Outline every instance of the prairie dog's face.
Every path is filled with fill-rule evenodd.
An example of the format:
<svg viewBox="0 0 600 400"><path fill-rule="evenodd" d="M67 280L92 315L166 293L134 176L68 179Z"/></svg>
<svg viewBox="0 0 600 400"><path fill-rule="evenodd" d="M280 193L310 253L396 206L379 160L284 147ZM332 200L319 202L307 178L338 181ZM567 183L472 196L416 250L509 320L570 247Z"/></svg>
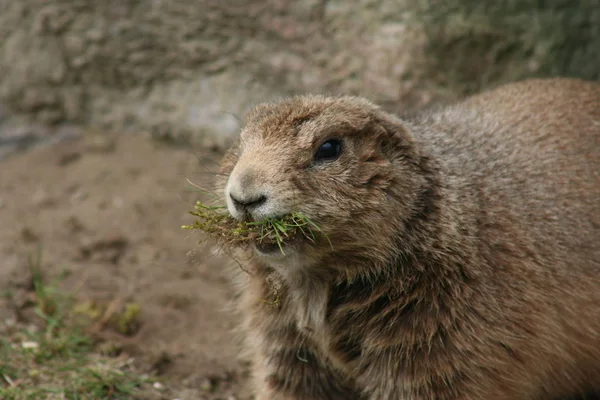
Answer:
<svg viewBox="0 0 600 400"><path fill-rule="evenodd" d="M389 120L386 127L379 119L386 114L364 100L353 98L329 98L318 96L293 97L280 103L260 105L249 114L246 125L242 130L238 146L234 147L223 160L222 170L226 176L222 189L229 212L235 219L256 221L284 216L293 212L300 212L312 219L323 231L329 240L318 240L314 243L298 238L287 243L284 255L278 249L255 247L256 254L268 262L304 264L313 263L326 256L355 246L358 239L366 245L372 240L385 241L386 229L382 224L393 225L390 214L402 209L391 210L393 195L391 185L403 186L403 182L396 182L395 176L403 173L403 155L396 155L397 148L408 143L396 133L390 132Z"/></svg>

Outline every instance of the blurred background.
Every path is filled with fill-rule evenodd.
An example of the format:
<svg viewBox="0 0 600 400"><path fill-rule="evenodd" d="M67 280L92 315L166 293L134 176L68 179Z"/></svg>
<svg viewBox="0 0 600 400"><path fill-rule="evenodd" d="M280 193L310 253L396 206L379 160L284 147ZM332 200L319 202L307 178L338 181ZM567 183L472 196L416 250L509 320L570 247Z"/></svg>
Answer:
<svg viewBox="0 0 600 400"><path fill-rule="evenodd" d="M224 310L234 293L222 271L228 260L215 254L210 245L195 246L199 238L179 228L191 219L187 213L197 194L186 189L188 179L208 185L223 151L237 135L246 110L259 102L304 92L363 95L393 112L404 112L451 101L502 83L530 77L566 76L600 80L600 0L359 0L354 2L337 0L0 0L0 295L0 398L85 398L246 399L247 364L237 358L237 343L230 331L235 324L234 314Z"/></svg>

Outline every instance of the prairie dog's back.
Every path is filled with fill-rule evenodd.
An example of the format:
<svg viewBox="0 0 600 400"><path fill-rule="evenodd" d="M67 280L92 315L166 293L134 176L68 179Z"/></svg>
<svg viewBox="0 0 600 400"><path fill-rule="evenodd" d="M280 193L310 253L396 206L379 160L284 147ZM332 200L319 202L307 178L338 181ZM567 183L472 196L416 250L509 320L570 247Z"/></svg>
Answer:
<svg viewBox="0 0 600 400"><path fill-rule="evenodd" d="M565 365L569 359L576 365L588 365L592 379L598 378L600 350L596 347L600 329L600 167L600 85L576 80L556 79L539 84L536 80L518 83L476 96L415 123L413 128L421 146L438 160L446 178L445 184L467 197L456 199L457 209L472 208L468 212L476 225L480 256L490 265L492 286L488 290L499 302L499 307L523 313L523 321L540 333L537 349L529 349L533 359L546 360L539 368L548 368L547 374L558 382L571 379L567 367L559 372L552 366ZM573 321L581 321L587 329L572 327ZM548 394L558 394L548 387Z"/></svg>
<svg viewBox="0 0 600 400"><path fill-rule="evenodd" d="M441 135L424 132L423 145L437 155L450 173L450 177L464 184L477 186L480 191L481 207L485 210L490 223L494 223L493 218L510 219L512 225L505 228L527 236L516 236L525 243L531 242L549 257L554 253L568 254L570 265L581 259L578 270L587 264L591 273L600 274L600 122L600 84L569 79L554 79L541 84L535 80L520 82L475 96L433 117L434 129L446 131Z"/></svg>

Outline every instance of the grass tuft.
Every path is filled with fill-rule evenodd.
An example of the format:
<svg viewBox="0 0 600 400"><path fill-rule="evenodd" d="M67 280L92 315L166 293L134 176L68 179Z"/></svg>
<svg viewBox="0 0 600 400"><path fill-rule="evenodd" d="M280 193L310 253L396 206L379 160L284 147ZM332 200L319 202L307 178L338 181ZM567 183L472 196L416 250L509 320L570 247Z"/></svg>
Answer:
<svg viewBox="0 0 600 400"><path fill-rule="evenodd" d="M238 221L231 217L224 206L209 206L197 200L194 211L189 212L197 218L193 224L181 226L185 229L202 231L222 245L230 247L244 247L251 243L266 244L277 244L280 250L284 254L284 245L286 241L300 234L310 241L315 243L318 233L327 238L316 223L302 213L294 212L281 218L269 218L259 221Z"/></svg>
<svg viewBox="0 0 600 400"><path fill-rule="evenodd" d="M11 400L40 399L140 399L141 393L152 386L148 377L135 371L131 359L122 355L118 357L103 356L97 351L94 341L86 332L87 326L79 323L72 313L75 301L74 296L59 290L56 286L58 282L47 284L43 280L40 266L42 257L38 254L37 259L30 258L30 267L33 292L33 304L38 321L26 321L12 320L0 321L0 399ZM131 313L136 313L135 309L130 311L124 321L131 321Z"/></svg>

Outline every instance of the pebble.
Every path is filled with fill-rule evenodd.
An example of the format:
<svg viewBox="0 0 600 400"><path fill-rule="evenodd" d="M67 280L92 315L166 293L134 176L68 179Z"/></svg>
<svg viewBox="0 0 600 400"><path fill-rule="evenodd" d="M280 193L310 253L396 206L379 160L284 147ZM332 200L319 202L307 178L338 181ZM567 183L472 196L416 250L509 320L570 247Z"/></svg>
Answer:
<svg viewBox="0 0 600 400"><path fill-rule="evenodd" d="M39 348L39 343L32 341L26 341L22 342L22 348L27 349L35 349Z"/></svg>
<svg viewBox="0 0 600 400"><path fill-rule="evenodd" d="M154 382L153 385L154 388L159 390L164 388L164 385L159 382Z"/></svg>

